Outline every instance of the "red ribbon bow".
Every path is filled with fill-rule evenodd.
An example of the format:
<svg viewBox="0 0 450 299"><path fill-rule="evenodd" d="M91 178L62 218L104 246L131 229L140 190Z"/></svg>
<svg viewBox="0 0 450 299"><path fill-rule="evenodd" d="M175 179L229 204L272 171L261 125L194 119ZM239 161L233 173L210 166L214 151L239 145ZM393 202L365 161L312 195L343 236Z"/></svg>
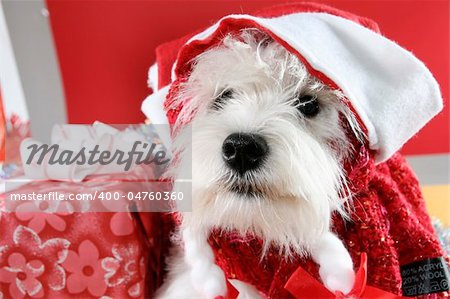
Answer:
<svg viewBox="0 0 450 299"><path fill-rule="evenodd" d="M336 299L353 298L363 298L394 299L405 298L371 286L367 286L367 257L366 253L362 253L360 267L357 272L355 278L355 282L352 290L346 295L340 292L333 293L327 289L318 281L314 278L302 268L300 267L294 272L286 283L285 287L296 299L311 298Z"/></svg>

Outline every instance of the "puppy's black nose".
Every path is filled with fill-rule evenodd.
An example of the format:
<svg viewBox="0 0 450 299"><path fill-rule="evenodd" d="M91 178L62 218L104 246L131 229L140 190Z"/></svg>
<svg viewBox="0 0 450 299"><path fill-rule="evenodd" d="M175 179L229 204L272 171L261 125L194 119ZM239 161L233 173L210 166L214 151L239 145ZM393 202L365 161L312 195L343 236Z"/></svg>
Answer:
<svg viewBox="0 0 450 299"><path fill-rule="evenodd" d="M222 150L222 156L227 165L242 175L247 171L255 169L260 166L264 159L268 155L269 148L265 139L261 135L245 133L233 133L227 137L223 143Z"/></svg>

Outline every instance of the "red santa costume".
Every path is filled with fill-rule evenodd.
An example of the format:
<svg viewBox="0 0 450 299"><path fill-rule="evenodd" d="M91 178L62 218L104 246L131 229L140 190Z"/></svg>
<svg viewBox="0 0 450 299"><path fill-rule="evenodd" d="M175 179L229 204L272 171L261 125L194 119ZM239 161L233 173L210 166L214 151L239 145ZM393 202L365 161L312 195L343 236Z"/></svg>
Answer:
<svg viewBox="0 0 450 299"><path fill-rule="evenodd" d="M151 84L155 91L143 105L143 110L153 122L174 124L182 107L168 109L180 82L190 75L192 58L218 44L226 34L233 34L244 28L258 28L297 56L305 65L310 73L331 87L342 91L346 95L347 104L356 115L367 136L367 143L359 144L355 139L356 153L345 166L354 197L354 211L349 222L335 216L332 228L344 242L358 268L361 254L365 252L368 256L368 285L399 295L410 296L430 295L443 296L448 287L448 274L444 253L439 244L427 213L417 179L401 155L397 153L398 149L434 116L442 109L442 100L437 83L424 64L407 51L380 34L377 24L370 20L326 6L308 3L274 6L253 15L230 15L203 31L160 46L157 50L157 63L150 71ZM261 240L249 237L240 238L212 231L207 242L214 252L215 262L223 271L227 279L238 279L253 285L267 298L296 298L297 294L291 294L284 286L299 266L314 277L318 277L317 266L310 260L300 258L288 261L282 259L275 253L270 253L261 261ZM429 278L411 279L411 274L421 270Z"/></svg>

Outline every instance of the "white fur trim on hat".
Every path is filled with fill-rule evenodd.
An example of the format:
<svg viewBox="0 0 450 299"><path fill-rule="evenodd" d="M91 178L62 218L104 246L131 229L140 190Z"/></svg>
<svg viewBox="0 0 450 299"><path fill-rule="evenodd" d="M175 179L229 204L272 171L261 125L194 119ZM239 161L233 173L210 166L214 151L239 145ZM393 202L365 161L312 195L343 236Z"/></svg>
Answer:
<svg viewBox="0 0 450 299"><path fill-rule="evenodd" d="M152 91L156 91L158 88L158 67L157 63L155 63L149 68L148 75L148 86L154 90Z"/></svg>
<svg viewBox="0 0 450 299"><path fill-rule="evenodd" d="M141 109L144 114L150 121L154 126L157 133L164 145L169 149L172 143L170 133L169 123L164 110L164 102L169 91L170 85L160 89L159 90L155 88L153 93L149 96L142 102Z"/></svg>

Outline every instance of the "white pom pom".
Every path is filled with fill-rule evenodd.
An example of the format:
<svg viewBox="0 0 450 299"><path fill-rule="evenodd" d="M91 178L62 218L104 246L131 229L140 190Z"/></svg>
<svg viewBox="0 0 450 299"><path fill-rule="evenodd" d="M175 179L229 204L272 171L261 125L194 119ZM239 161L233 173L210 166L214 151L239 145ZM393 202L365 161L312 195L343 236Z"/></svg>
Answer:
<svg viewBox="0 0 450 299"><path fill-rule="evenodd" d="M213 252L207 241L207 234L193 234L189 228L185 228L182 233L183 237L185 253L185 261L191 268L191 281L197 291L207 298L214 298L218 296L225 296L227 290L225 276L222 270L215 264Z"/></svg>

